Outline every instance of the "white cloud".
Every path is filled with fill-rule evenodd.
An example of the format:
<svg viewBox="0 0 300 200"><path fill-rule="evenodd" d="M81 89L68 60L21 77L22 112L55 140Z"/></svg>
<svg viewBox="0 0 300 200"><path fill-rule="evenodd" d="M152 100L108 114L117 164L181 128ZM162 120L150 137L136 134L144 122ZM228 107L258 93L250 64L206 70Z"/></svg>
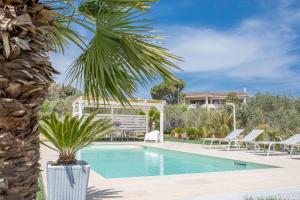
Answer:
<svg viewBox="0 0 300 200"><path fill-rule="evenodd" d="M300 62L300 57L290 53L296 48L295 39L297 39L297 33L294 29L295 21L300 21L300 15L298 11L287 10L287 5L278 7L279 10L277 15L264 19L247 19L241 22L240 25L229 30L218 30L203 28L198 28L179 26L170 27L168 31L171 35L168 46L174 53L183 57L185 62L181 64L184 71L189 72L221 73L228 76L244 79L259 78L285 78L292 77L296 74L290 67Z"/></svg>

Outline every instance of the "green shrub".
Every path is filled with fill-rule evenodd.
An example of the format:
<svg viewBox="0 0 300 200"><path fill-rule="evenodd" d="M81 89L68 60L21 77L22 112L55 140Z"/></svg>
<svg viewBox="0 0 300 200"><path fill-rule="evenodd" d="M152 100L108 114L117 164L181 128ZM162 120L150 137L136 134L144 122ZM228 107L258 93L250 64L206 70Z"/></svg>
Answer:
<svg viewBox="0 0 300 200"><path fill-rule="evenodd" d="M181 139L186 139L195 140L200 138L203 137L203 130L200 126L199 128L195 127L191 127L185 128L177 127L171 131L171 137Z"/></svg>
<svg viewBox="0 0 300 200"><path fill-rule="evenodd" d="M175 131L175 132L180 134L184 132L184 128L178 127L172 130Z"/></svg>
<svg viewBox="0 0 300 200"><path fill-rule="evenodd" d="M42 177L41 174L38 180L39 192L38 191L36 200L46 200L45 190Z"/></svg>
<svg viewBox="0 0 300 200"><path fill-rule="evenodd" d="M202 134L201 129L199 130L198 128L192 127L188 127L190 128L186 128L185 131L187 135L188 138L191 139L197 139L201 138Z"/></svg>
<svg viewBox="0 0 300 200"><path fill-rule="evenodd" d="M184 129L180 127L178 127L174 129L171 131L171 136L175 138L182 138L182 134L184 133Z"/></svg>
<svg viewBox="0 0 300 200"><path fill-rule="evenodd" d="M164 130L164 134L169 135L171 135L172 129L171 128L167 128Z"/></svg>
<svg viewBox="0 0 300 200"><path fill-rule="evenodd" d="M202 127L203 129L204 137L213 137L222 138L226 136L232 129L232 115L224 111L211 111L209 114L207 119L205 123Z"/></svg>
<svg viewBox="0 0 300 200"><path fill-rule="evenodd" d="M204 131L203 127L197 127L198 140L200 138L204 138L205 137L204 132Z"/></svg>

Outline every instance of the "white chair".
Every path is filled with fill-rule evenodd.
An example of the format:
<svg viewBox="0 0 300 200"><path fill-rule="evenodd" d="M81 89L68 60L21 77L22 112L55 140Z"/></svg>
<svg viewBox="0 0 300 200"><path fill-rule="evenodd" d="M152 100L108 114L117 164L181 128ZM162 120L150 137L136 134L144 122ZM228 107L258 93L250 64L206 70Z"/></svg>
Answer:
<svg viewBox="0 0 300 200"><path fill-rule="evenodd" d="M240 147L243 144L245 144L246 147L246 151L248 148L248 144L253 144L253 143L257 137L261 135L264 131L264 130L257 129L253 129L251 132L246 135L243 139L239 140L237 140L237 144L238 142Z"/></svg>
<svg viewBox="0 0 300 200"><path fill-rule="evenodd" d="M152 131L148 133L146 133L144 139L144 143L147 141L156 141L154 142L158 143L160 134L160 132L156 130L155 130L153 131Z"/></svg>
<svg viewBox="0 0 300 200"><path fill-rule="evenodd" d="M203 140L203 145L205 141L210 141L210 149L212 148L213 142L217 141L218 143L219 141L219 147L223 141L224 142L228 143L228 147L227 149L229 152L232 143L233 141L236 145L237 137L245 130L243 129L237 129L233 131L228 135L224 138L202 138Z"/></svg>
<svg viewBox="0 0 300 200"><path fill-rule="evenodd" d="M267 157L268 155L269 157L272 146L273 146L273 151L275 151L275 145L278 144L284 145L286 147L291 147L290 152L290 157L292 157L294 148L296 146L300 146L300 134L296 134L287 139L280 142L272 141L263 141L253 142L255 146L255 153L257 152L257 148L259 150L261 150L261 146L259 145L268 145Z"/></svg>

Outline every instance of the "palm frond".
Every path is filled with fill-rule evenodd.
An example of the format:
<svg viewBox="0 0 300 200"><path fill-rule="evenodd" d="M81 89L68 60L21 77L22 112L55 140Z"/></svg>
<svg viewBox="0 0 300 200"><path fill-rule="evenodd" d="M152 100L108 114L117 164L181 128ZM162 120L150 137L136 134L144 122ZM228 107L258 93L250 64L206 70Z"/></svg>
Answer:
<svg viewBox="0 0 300 200"><path fill-rule="evenodd" d="M173 69L179 69L172 61L181 59L170 53L165 49L154 43L159 37L151 34L153 28L149 26L149 20L141 19L140 12L132 9L115 9L111 10L103 9L98 10L97 13L86 6L85 15L91 15L95 18L96 28L95 36L91 41L87 49L73 64L68 71L68 75L70 82L84 82L84 90L86 96L91 96L95 98L101 97L105 100L115 99L123 103L128 103L128 98L132 98L132 94L136 91L137 84L145 85L149 80L153 80L160 76L167 80L177 80L170 71Z"/></svg>
<svg viewBox="0 0 300 200"><path fill-rule="evenodd" d="M101 6L101 9L106 8L107 8L111 9L112 7L116 9L125 8L131 8L146 11L151 7L153 3L159 1L157 0L87 0L83 2L82 5L89 5L94 4L94 8L96 8L92 10L100 10L100 7L98 6ZM80 7L83 8L84 6Z"/></svg>
<svg viewBox="0 0 300 200"><path fill-rule="evenodd" d="M111 133L113 125L110 120L105 119L101 119L95 120L95 114L89 115L86 119L83 117L79 118L75 117L71 117L70 115L66 115L63 119L59 119L55 113L52 113L50 119L46 118L43 118L40 124L40 132L52 143L54 147L50 146L45 143L41 143L54 150L59 151L60 157L57 163L62 164L74 164L75 160L75 155L77 151L85 147L104 136ZM71 160L65 159L67 158L71 158Z"/></svg>
<svg viewBox="0 0 300 200"><path fill-rule="evenodd" d="M98 1L108 5L120 7L128 7L138 9L145 10L150 8L152 4L153 3L159 1L157 0L98 0Z"/></svg>
<svg viewBox="0 0 300 200"><path fill-rule="evenodd" d="M55 17L57 18L53 23L53 30L50 34L50 38L51 37L53 42L54 48L60 52L64 53L64 49L69 43L69 42L73 43L79 47L83 50L86 48L85 42L83 37L75 31L71 25L72 20L70 19L64 18L60 16Z"/></svg>

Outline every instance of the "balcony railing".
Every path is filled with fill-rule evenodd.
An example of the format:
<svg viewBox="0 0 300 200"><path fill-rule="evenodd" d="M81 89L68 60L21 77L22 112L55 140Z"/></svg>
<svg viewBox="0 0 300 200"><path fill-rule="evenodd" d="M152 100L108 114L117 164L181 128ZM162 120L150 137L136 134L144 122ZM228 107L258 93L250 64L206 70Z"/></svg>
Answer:
<svg viewBox="0 0 300 200"><path fill-rule="evenodd" d="M190 109L195 109L200 107L204 108L213 109L217 109L223 106L223 104L189 104L188 107Z"/></svg>

